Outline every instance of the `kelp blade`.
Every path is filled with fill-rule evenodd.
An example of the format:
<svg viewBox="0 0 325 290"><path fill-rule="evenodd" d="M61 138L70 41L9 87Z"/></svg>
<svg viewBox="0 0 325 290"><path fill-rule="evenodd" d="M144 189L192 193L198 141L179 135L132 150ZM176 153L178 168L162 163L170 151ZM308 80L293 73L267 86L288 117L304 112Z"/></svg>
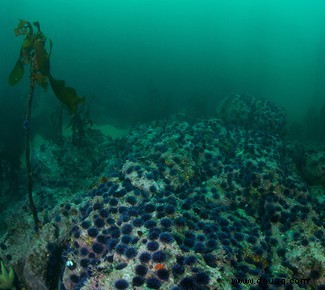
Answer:
<svg viewBox="0 0 325 290"><path fill-rule="evenodd" d="M43 44L41 42L37 41L38 42L34 42L34 47L35 55L39 70L43 75L48 76L50 75L50 62L49 55L46 51Z"/></svg>
<svg viewBox="0 0 325 290"><path fill-rule="evenodd" d="M24 68L22 63L20 59L18 59L14 67L10 73L9 78L9 83L11 86L15 86L18 82L20 82L24 75Z"/></svg>
<svg viewBox="0 0 325 290"><path fill-rule="evenodd" d="M79 97L76 92L76 90L70 87L66 87L64 82L66 81L54 79L50 74L49 78L50 84L54 93L59 100L68 107L71 112L75 114L77 107L77 105L82 103L86 100L85 99L84 97Z"/></svg>

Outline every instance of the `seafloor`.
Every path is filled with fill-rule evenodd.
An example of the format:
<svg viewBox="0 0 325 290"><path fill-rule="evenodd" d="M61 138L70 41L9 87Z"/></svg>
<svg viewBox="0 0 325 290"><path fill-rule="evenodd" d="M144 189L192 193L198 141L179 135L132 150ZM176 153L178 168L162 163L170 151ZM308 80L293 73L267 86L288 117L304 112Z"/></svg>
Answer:
<svg viewBox="0 0 325 290"><path fill-rule="evenodd" d="M151 122L134 127L126 137L114 139L105 136L98 131L89 129L82 145L75 147L67 137L61 145L46 141L32 151L34 193L42 226L36 234L26 200L17 201L3 211L0 244L0 257L4 263L0 275L0 289L14 288L35 290L52 289L199 289L325 289L324 214L325 150L301 150L296 141L285 138L286 116L284 111L269 101L232 94L221 103L214 118L195 120L180 114L168 120ZM16 277L10 281L8 272L11 266Z"/></svg>

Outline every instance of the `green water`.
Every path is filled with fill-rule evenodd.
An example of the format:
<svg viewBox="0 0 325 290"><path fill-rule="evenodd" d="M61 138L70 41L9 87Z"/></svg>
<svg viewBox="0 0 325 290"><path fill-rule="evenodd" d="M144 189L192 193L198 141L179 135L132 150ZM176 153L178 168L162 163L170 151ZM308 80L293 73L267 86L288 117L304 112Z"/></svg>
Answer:
<svg viewBox="0 0 325 290"><path fill-rule="evenodd" d="M16 60L22 39L14 37L13 30L20 18L32 21L39 20L44 33L53 41L52 68L54 74L65 80L82 95L95 97L92 106L98 122L113 122L124 125L139 120L146 120L158 115L165 115L180 108L193 109L196 114L213 114L217 102L232 91L267 98L286 108L290 118L302 119L307 109L314 104L318 106L324 103L325 35L324 1L306 0L291 1L213 0L194 1L190 0L92 1L71 1L3 0L0 14L1 62L0 82L5 94L25 95L26 90L23 84L13 89L7 86L7 76ZM53 94L40 92L45 107L54 106Z"/></svg>

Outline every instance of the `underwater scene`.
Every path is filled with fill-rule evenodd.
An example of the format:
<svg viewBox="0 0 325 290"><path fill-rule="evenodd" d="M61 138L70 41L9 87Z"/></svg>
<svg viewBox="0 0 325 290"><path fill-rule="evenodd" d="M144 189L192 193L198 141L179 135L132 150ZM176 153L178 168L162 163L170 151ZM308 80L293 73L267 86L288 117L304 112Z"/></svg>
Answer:
<svg viewBox="0 0 325 290"><path fill-rule="evenodd" d="M0 290L160 290L297 289L325 290L325 2L320 0L92 0L60 0L52 1L30 0L2 0L0 12L0 63L0 253Z"/></svg>

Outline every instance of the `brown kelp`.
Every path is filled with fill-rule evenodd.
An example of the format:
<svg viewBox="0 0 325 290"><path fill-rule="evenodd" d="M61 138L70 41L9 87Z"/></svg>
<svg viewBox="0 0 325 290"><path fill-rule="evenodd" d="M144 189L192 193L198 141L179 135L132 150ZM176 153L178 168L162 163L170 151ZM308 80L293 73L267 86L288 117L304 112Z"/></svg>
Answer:
<svg viewBox="0 0 325 290"><path fill-rule="evenodd" d="M30 64L31 66L31 85L37 84L41 86L45 89L48 87L48 83L50 83L52 89L57 98L73 113L76 112L78 104L83 103L85 98L78 96L75 89L65 85L65 81L56 79L52 75L50 69L50 58L52 47L52 42L50 39L50 49L48 53L45 47L47 38L46 37L41 30L39 22L34 22L33 25L29 22L21 19L15 31L16 36L25 36L20 51L19 57L9 76L9 84L13 86L17 84L24 76L24 66ZM36 28L36 32L33 27L34 25Z"/></svg>
<svg viewBox="0 0 325 290"><path fill-rule="evenodd" d="M28 21L24 20L20 20L19 25L14 29L16 36L24 36L24 39L20 49L19 57L15 65L9 75L9 85L14 86L22 80L25 71L24 67L28 64L30 68L28 104L27 102L26 116L24 121L25 135L25 161L28 184L27 184L29 204L33 215L36 231L38 231L40 224L37 213L32 194L32 174L30 162L30 121L32 102L34 94L35 85L37 84L47 90L49 83L57 98L65 105L66 105L71 113L76 113L78 104L84 103L84 97L78 96L75 89L65 85L65 81L56 79L52 76L50 68L50 59L52 47L52 41L49 39L50 49L48 53L45 46L47 38L41 30L39 22L33 22L32 24Z"/></svg>

